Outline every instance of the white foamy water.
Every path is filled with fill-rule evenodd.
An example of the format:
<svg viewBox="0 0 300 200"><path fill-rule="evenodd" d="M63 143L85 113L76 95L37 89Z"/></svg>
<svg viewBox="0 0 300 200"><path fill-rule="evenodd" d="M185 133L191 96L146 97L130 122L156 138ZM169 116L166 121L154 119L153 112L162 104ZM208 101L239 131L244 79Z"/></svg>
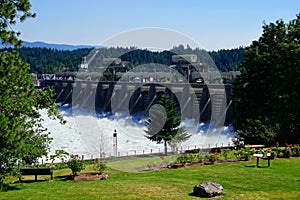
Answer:
<svg viewBox="0 0 300 200"><path fill-rule="evenodd" d="M132 117L127 117L120 114L114 116L96 117L93 113L89 113L73 109L67 106L61 106L59 109L60 112L67 121L67 123L63 125L58 122L48 118L45 111L40 111L45 120L44 125L51 133L53 140L50 146L50 155L54 154L55 150L64 150L72 154L84 155L86 159L100 157L100 152L106 157L115 155L115 150L113 134L115 129L117 132L117 150L120 156L140 154L163 152L163 144L158 144L147 139L144 132L145 127L142 119L138 121ZM224 127L216 129L210 127L209 124L194 124L193 120L185 120L182 125L186 126L188 133L193 135L185 142L178 145L179 150L184 150L196 148L203 148L219 146L223 145L226 146L231 142L231 138L235 135L232 131L230 127Z"/></svg>

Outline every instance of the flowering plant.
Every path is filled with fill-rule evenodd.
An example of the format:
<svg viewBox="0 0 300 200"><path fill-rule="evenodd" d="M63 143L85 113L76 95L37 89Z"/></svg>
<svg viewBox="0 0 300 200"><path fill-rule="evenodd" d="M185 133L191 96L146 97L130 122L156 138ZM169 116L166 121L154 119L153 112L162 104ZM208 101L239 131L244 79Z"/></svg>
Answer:
<svg viewBox="0 0 300 200"><path fill-rule="evenodd" d="M295 144L290 148L292 148L292 152L293 156L297 156L298 158L300 155L300 146L296 144Z"/></svg>
<svg viewBox="0 0 300 200"><path fill-rule="evenodd" d="M285 156L283 157L290 158L291 156L291 151L290 147L286 142L285 147L286 145L285 150Z"/></svg>
<svg viewBox="0 0 300 200"><path fill-rule="evenodd" d="M210 153L209 156L209 161L213 163L217 161L216 160L218 159L218 153L216 150L214 153Z"/></svg>

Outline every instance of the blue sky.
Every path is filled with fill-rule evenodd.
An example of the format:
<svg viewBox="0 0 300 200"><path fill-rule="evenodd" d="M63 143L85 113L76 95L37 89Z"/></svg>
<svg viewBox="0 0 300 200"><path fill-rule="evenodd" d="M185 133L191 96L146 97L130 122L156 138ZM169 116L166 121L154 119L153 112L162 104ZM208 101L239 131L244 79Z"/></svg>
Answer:
<svg viewBox="0 0 300 200"><path fill-rule="evenodd" d="M37 0L31 0L32 7L32 11L36 13L37 17L33 19L29 19L23 23L16 25L15 29L21 32L21 39L28 41L41 41L51 43L59 43L81 45L100 45L108 38L119 33L133 29L145 27L152 27L165 28L177 31L195 40L203 48L209 50L226 49L249 45L253 40L258 39L262 32L262 27L264 20L268 23L281 19L287 22L295 17L297 13L300 13L300 0L294 0L205 0L207 1L197 0L184 1L176 0L127 0L123 1L111 0L51 0L47 1Z"/></svg>

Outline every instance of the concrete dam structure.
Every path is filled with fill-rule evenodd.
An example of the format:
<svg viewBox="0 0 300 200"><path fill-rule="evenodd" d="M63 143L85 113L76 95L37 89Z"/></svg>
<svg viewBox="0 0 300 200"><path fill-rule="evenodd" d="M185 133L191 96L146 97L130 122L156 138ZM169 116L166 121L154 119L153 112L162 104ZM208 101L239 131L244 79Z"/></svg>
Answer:
<svg viewBox="0 0 300 200"><path fill-rule="evenodd" d="M42 86L54 86L56 102L63 104L72 104L72 107L77 106L83 109L87 109L99 113L113 113L124 112L130 115L138 115L149 116L149 111L153 105L157 104L163 94L167 93L176 103L182 119L196 119L195 122L213 122L217 127L230 124L232 121L232 108L230 99L231 89L231 84L223 84L232 82L240 73L239 71L221 72L213 67L214 64L202 62L195 54L175 55L172 56L172 65L168 66L156 63L150 63L137 66L129 70L128 61L123 61L119 58L104 58L101 63L97 63L97 49L88 60L85 57L78 72L63 72L55 74L48 74L42 75ZM100 70L98 71L93 71L89 69ZM94 68L90 65L94 63Z"/></svg>
<svg viewBox="0 0 300 200"><path fill-rule="evenodd" d="M57 103L66 104L72 104L72 106L78 106L83 109L87 109L98 113L119 112L126 112L131 115L142 114L147 117L150 108L159 101L162 94L167 93L177 104L180 111L184 118L193 118L199 120L199 122L210 122L212 121L221 126L231 124L232 120L232 104L230 99L231 89L231 84L212 84L186 83L141 83L114 81L94 81L72 80L66 80L51 79L42 81L42 86L53 86L55 90L55 99Z"/></svg>

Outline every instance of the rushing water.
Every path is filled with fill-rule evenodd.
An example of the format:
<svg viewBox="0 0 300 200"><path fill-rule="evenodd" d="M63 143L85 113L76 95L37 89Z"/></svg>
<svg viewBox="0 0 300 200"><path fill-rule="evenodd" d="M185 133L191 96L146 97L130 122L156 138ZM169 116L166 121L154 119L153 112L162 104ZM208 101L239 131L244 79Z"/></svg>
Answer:
<svg viewBox="0 0 300 200"><path fill-rule="evenodd" d="M116 138L112 137L115 129L117 132L117 150L120 156L148 153L154 153L163 152L163 144L158 144L149 140L145 136L145 129L144 120L139 117L125 116L121 113L116 114L113 116L109 113L105 115L97 115L75 109L67 105L59 107L60 112L67 121L67 123L63 125L58 122L48 118L45 111L41 111L42 116L45 118L44 124L51 133L53 140L50 147L50 154L54 154L55 150L61 149L73 154L83 155L87 158L92 158L100 157L100 153L106 157L115 155L116 146L113 145ZM230 127L222 127L217 129L211 128L210 124L194 124L194 121L190 119L185 119L182 125L186 126L187 132L192 135L188 140L178 145L178 150L183 150L197 148L204 148L224 145L226 146L231 143L231 139L235 134Z"/></svg>

